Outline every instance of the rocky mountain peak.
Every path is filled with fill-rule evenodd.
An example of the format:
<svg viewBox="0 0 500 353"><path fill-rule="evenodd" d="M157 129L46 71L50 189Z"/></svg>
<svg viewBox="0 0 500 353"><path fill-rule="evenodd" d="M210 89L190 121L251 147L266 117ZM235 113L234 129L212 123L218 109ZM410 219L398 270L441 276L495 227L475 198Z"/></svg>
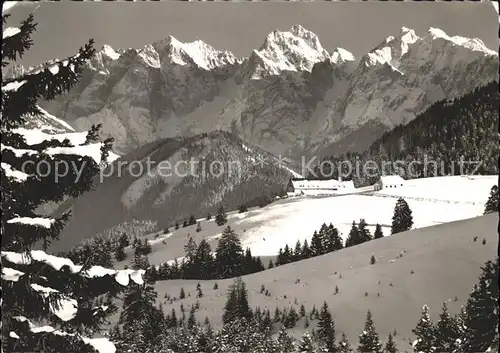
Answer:
<svg viewBox="0 0 500 353"><path fill-rule="evenodd" d="M311 71L315 63L330 59L329 53L322 46L317 35L310 31L299 25L293 25L289 31L273 30L266 38L263 44L258 50L254 50L250 58L250 69L252 74L252 78L261 78L267 76L279 75L282 71L293 71L297 72L302 71Z"/></svg>

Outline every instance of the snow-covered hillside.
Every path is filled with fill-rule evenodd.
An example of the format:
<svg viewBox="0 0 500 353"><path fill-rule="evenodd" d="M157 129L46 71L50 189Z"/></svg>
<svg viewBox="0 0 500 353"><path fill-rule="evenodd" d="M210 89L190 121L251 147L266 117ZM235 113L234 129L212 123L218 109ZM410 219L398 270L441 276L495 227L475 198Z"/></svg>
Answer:
<svg viewBox="0 0 500 353"><path fill-rule="evenodd" d="M253 208L244 213L233 212L228 214L228 225L232 227L239 236L244 247L249 247L253 255L266 256L273 256L287 244L293 248L298 240L311 239L314 231L319 229L323 223L331 223L338 228L343 240L347 237L353 221L358 222L361 218L365 219L372 234L377 223L381 224L385 236L389 236L394 208L398 197L404 197L413 212L414 228L421 228L482 215L491 187L498 183L498 176L451 176L443 177L418 179L407 181L403 187L374 192L365 187L359 195L323 196L302 196L279 200L263 208ZM168 259L180 258L184 256L184 246L188 236L192 236L196 242L206 239L214 249L224 227L217 226L212 218L211 220L200 219L202 232L195 232L193 227L181 228L177 230L170 229L171 234L155 233L148 236L151 241L153 252L149 257L152 264L158 265Z"/></svg>
<svg viewBox="0 0 500 353"><path fill-rule="evenodd" d="M400 123L406 123L438 100L454 98L496 79L498 70L498 53L486 48L480 39L447 36L443 31L433 28L420 35L403 26L400 33L387 38L358 60L347 50L338 47L331 52L323 47L315 34L297 24L286 31L274 30L266 37L262 46L250 53L248 58L238 58L226 51L216 49L200 41L185 44L171 36L142 48L122 50L104 46L90 63L79 85L59 100L42 104L47 111L69 122L79 130L86 130L93 124L102 123L104 135L115 137L115 150L120 154L128 152L139 146L162 138L192 135L220 129L233 132L246 141L273 153L296 157L320 151L331 143L338 149L364 149L383 132ZM23 68L15 68L16 73L25 72Z"/></svg>

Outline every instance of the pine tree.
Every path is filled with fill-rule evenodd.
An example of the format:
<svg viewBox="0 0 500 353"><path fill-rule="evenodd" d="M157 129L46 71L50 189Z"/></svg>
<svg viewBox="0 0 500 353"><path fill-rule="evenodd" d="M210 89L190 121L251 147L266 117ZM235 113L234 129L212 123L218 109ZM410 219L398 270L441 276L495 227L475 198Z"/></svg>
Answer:
<svg viewBox="0 0 500 353"><path fill-rule="evenodd" d="M282 326L278 334L277 342L282 352L293 352L295 347L294 348L294 343L293 338L290 337L287 332L285 327L283 326Z"/></svg>
<svg viewBox="0 0 500 353"><path fill-rule="evenodd" d="M236 282L236 286L238 299L238 316L241 318L246 319L248 320L252 318L252 311L249 304L248 297L248 291L247 291L245 282L243 282L241 278L237 278Z"/></svg>
<svg viewBox="0 0 500 353"><path fill-rule="evenodd" d="M374 234L374 239L379 239L383 237L384 236L383 233L381 225L377 223L376 226L376 228Z"/></svg>
<svg viewBox="0 0 500 353"><path fill-rule="evenodd" d="M412 212L407 203L403 198L398 198L394 211L394 214L392 220L391 234L395 234L397 233L406 231L411 229L413 222Z"/></svg>
<svg viewBox="0 0 500 353"><path fill-rule="evenodd" d="M220 278L229 278L241 275L243 271L242 265L244 257L243 254L243 250L239 239L232 228L229 226L225 228L217 246L215 258L217 268L217 272Z"/></svg>
<svg viewBox="0 0 500 353"><path fill-rule="evenodd" d="M391 333L389 333L387 343L386 341L385 349L384 353L397 353L398 351L396 345L394 341L393 336Z"/></svg>
<svg viewBox="0 0 500 353"><path fill-rule="evenodd" d="M329 252L341 250L343 246L342 238L340 237L338 229L331 224L330 224L328 228L328 249L327 249Z"/></svg>
<svg viewBox="0 0 500 353"><path fill-rule="evenodd" d="M202 229L201 224L199 221L197 224L196 232L200 232Z"/></svg>
<svg viewBox="0 0 500 353"><path fill-rule="evenodd" d="M245 204L241 204L243 205L240 205L239 209L239 213L244 213L248 211L247 205Z"/></svg>
<svg viewBox="0 0 500 353"><path fill-rule="evenodd" d="M179 230L180 226L179 228L179 224L177 221L175 225L175 230Z"/></svg>
<svg viewBox="0 0 500 353"><path fill-rule="evenodd" d="M172 328L177 327L178 323L178 321L175 309L173 307L171 311L170 319L171 320L167 321L167 326L168 328Z"/></svg>
<svg viewBox="0 0 500 353"><path fill-rule="evenodd" d="M215 260L212 254L212 250L208 242L204 239L200 241L200 242L196 251L196 255L194 261L194 265L193 267L197 272L201 280L202 279L211 279L215 274L216 269L215 266Z"/></svg>
<svg viewBox="0 0 500 353"><path fill-rule="evenodd" d="M2 277L2 351L84 352L93 351L89 338L84 340L83 336L99 331L107 316L114 312L113 298L122 291L132 272L108 270L88 265L76 266L70 259L46 255L46 251L52 240L57 240L70 215L66 213L56 218L40 217L35 211L46 202L61 202L65 197L75 198L92 189L101 165L105 167L112 140L97 141L99 126L92 126L83 143L74 141L70 138L62 141L56 138L32 144L14 130L45 114L37 104L39 98L49 101L68 91L78 82L87 62L95 53L92 39L78 54L61 61L51 63L40 70L23 74L15 79L2 79L2 117L0 121L1 155L1 209L2 251L1 257ZM3 32L2 51L2 67L6 67L25 54L33 44L31 37L37 27L32 14L17 28L8 28ZM53 331L39 330L31 320L39 322L71 335L60 335ZM138 276L135 280L142 284L142 272L135 272ZM102 303L110 303L109 309L104 310ZM61 173L61 166L68 167L67 172ZM4 26L9 16L5 14L3 18ZM38 244L43 250L32 250ZM99 152L94 158L91 151Z"/></svg>
<svg viewBox="0 0 500 353"><path fill-rule="evenodd" d="M308 243L307 239L305 239L302 248L302 259L306 259L312 257L313 255Z"/></svg>
<svg viewBox="0 0 500 353"><path fill-rule="evenodd" d="M242 274L248 274L256 272L255 269L255 260L252 256L250 248L246 248L244 258L243 265L242 263L243 270Z"/></svg>
<svg viewBox="0 0 500 353"><path fill-rule="evenodd" d="M496 261L487 261L482 267L482 272L477 283L470 294L465 307L463 318L463 322L465 329L463 336L463 350L466 352L483 352L491 346L498 335L498 323L499 307L498 303L499 293L498 281L499 275L499 260L497 256Z"/></svg>
<svg viewBox="0 0 500 353"><path fill-rule="evenodd" d="M484 214L498 212L499 208L499 204L500 200L499 195L499 189L497 185L494 185L491 189L490 191L490 195L485 205L485 209Z"/></svg>
<svg viewBox="0 0 500 353"><path fill-rule="evenodd" d="M315 351L315 347L312 339L309 333L308 332L304 332L299 343L298 348L298 352L301 353L314 353Z"/></svg>
<svg viewBox="0 0 500 353"><path fill-rule="evenodd" d="M294 307L292 306L288 311L286 317L284 321L284 326L288 328L292 328L296 326L296 324L299 319L299 317Z"/></svg>
<svg viewBox="0 0 500 353"><path fill-rule="evenodd" d="M198 281L196 288L197 294L197 298L201 298L203 296L203 292L202 292L200 283Z"/></svg>
<svg viewBox="0 0 500 353"><path fill-rule="evenodd" d="M188 220L188 225L193 225L197 224L196 217L195 219L194 215L190 215L189 222Z"/></svg>
<svg viewBox="0 0 500 353"><path fill-rule="evenodd" d="M416 336L417 338L413 345L415 352L435 352L436 336L436 330L430 318L429 312L429 308L425 304L422 308L421 317L419 322L416 327L412 331Z"/></svg>
<svg viewBox="0 0 500 353"><path fill-rule="evenodd" d="M271 269L275 267L275 266L272 260L273 259L270 259L268 265L268 267L266 268Z"/></svg>
<svg viewBox="0 0 500 353"><path fill-rule="evenodd" d="M125 251L124 253L124 249L121 245L117 247L115 251L115 257L116 261L120 262L125 260L126 256Z"/></svg>
<svg viewBox="0 0 500 353"><path fill-rule="evenodd" d="M187 322L187 326L189 329L193 329L193 328L196 324L197 323L195 315L195 311L196 311L194 306L191 306L191 307L188 318Z"/></svg>
<svg viewBox="0 0 500 353"><path fill-rule="evenodd" d="M283 250L282 259L280 262L281 265L286 264L292 262L292 252L289 247L288 244L286 244Z"/></svg>
<svg viewBox="0 0 500 353"><path fill-rule="evenodd" d="M358 229L355 222L353 220L352 224L351 229L347 238L345 242L345 247L348 247L360 244L362 242L361 241Z"/></svg>
<svg viewBox="0 0 500 353"><path fill-rule="evenodd" d="M302 304L300 308L300 311L299 312L301 317L305 317L306 315L306 310L304 305Z"/></svg>
<svg viewBox="0 0 500 353"><path fill-rule="evenodd" d="M364 331L359 336L359 344L357 348L358 352L363 353L382 353L382 344L376 331L372 320L372 316L370 311L368 311L366 319Z"/></svg>
<svg viewBox="0 0 500 353"><path fill-rule="evenodd" d="M190 236L185 246L184 245L184 249L186 256L187 260L192 263L194 260L196 256L197 245L193 238Z"/></svg>
<svg viewBox="0 0 500 353"><path fill-rule="evenodd" d="M301 260L302 254L302 245L300 241L301 240L297 240L293 253L293 261L297 261Z"/></svg>
<svg viewBox="0 0 500 353"><path fill-rule="evenodd" d="M283 264L284 263L283 254L283 249L281 248L279 248L278 253L276 259L276 266L279 266Z"/></svg>
<svg viewBox="0 0 500 353"><path fill-rule="evenodd" d="M119 323L123 325L123 331L127 333L124 337L126 346L133 350L146 350L150 345L154 344L155 339L161 332L162 328L158 321L160 317L163 318L163 312L159 316L158 309L154 306L157 297L157 293L154 289L152 281L147 280L141 285L130 286L124 294L123 303L123 309L120 315ZM146 256L139 255L134 258L132 265L133 269L144 268L148 268L149 264Z"/></svg>
<svg viewBox="0 0 500 353"><path fill-rule="evenodd" d="M352 353L352 348L345 333L342 333L340 341L338 347L338 352L341 353Z"/></svg>
<svg viewBox="0 0 500 353"><path fill-rule="evenodd" d="M446 302L444 302L442 308L439 320L436 325L436 352L452 352L458 348L456 344L456 340L460 337L460 331L457 320L449 313Z"/></svg>
<svg viewBox="0 0 500 353"><path fill-rule="evenodd" d="M185 291L183 287L182 286L180 291L179 298L180 299L185 299L186 295L185 296Z"/></svg>
<svg viewBox="0 0 500 353"><path fill-rule="evenodd" d="M328 352L337 352L335 324L332 317L331 313L325 300L320 312L319 319L317 326L318 326L317 332L318 338L321 343L325 347Z"/></svg>
<svg viewBox="0 0 500 353"><path fill-rule="evenodd" d="M120 246L124 248L129 246L130 244L129 239L126 233L122 233L122 235L120 237L118 242Z"/></svg>
<svg viewBox="0 0 500 353"><path fill-rule="evenodd" d="M366 222L364 219L360 219L358 226L358 230L359 238L361 243L369 241L372 239L371 236L369 229L368 230Z"/></svg>
<svg viewBox="0 0 500 353"><path fill-rule="evenodd" d="M207 220L211 220L212 217L210 213L208 213L206 219Z"/></svg>
<svg viewBox="0 0 500 353"><path fill-rule="evenodd" d="M242 278L237 278L234 282L229 291L227 297L226 304L224 310L223 319L224 325L238 319L242 319L248 321L253 317L252 309L251 311L248 300L248 293L246 288L246 284L240 279Z"/></svg>
<svg viewBox="0 0 500 353"><path fill-rule="evenodd" d="M220 206L219 210L215 218L215 221L218 226L221 226L227 223L227 216L224 210L224 206Z"/></svg>
<svg viewBox="0 0 500 353"><path fill-rule="evenodd" d="M370 259L370 264L373 265L376 263L376 259L373 254Z"/></svg>

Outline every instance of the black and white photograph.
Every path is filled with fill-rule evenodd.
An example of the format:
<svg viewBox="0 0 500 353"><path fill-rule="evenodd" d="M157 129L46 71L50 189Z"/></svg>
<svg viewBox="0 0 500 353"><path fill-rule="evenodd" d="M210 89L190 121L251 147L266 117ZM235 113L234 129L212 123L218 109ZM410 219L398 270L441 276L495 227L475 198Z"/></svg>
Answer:
<svg viewBox="0 0 500 353"><path fill-rule="evenodd" d="M2 5L1 214L1 269L2 353L499 353L499 109L499 2L493 1L62 1L4 1Z"/></svg>

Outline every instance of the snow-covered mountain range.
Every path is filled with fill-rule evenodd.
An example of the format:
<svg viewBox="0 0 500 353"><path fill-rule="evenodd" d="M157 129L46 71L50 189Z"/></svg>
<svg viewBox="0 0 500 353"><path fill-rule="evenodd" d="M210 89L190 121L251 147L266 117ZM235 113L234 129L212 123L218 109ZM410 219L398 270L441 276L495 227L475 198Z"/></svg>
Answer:
<svg viewBox="0 0 500 353"><path fill-rule="evenodd" d="M436 101L458 97L497 78L499 54L489 49L478 38L451 37L439 29L431 28L420 36L404 26L399 34L387 38L358 60L346 49L338 48L330 52L321 45L318 36L299 25L295 25L288 31L272 31L261 46L246 58L239 58L227 51L220 51L201 41L182 43L171 36L139 49L116 50L105 45L90 64L78 86L58 101L41 103L43 108L74 126L78 130L88 129L92 124L102 123L104 135L115 137L115 150L122 155L140 146L167 137L189 136L216 130L230 131L245 141L273 153L295 158L305 154L362 150L383 133L396 125L408 122Z"/></svg>

